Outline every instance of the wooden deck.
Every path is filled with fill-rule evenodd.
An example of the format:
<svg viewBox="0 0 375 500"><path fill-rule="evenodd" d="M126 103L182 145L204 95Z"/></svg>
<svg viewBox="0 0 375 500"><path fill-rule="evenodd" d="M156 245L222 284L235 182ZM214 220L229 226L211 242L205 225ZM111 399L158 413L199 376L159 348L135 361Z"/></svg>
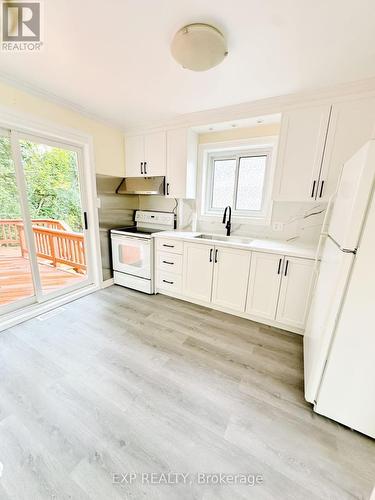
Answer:
<svg viewBox="0 0 375 500"><path fill-rule="evenodd" d="M0 306L22 299L32 296L34 293L32 280L29 260L21 256L19 247L0 247ZM81 280L85 279L85 275L76 273L74 271L53 267L50 263L40 261L39 268L43 291L46 293L69 286Z"/></svg>

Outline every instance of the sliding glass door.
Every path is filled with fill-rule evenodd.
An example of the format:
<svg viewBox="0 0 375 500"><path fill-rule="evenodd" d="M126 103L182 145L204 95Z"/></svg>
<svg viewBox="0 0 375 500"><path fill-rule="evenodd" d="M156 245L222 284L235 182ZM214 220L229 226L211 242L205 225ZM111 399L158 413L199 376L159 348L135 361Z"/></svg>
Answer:
<svg viewBox="0 0 375 500"><path fill-rule="evenodd" d="M0 153L0 313L16 308L32 302L43 302L92 283L89 263L90 259L87 231L87 218L85 186L81 164L81 151L73 146L11 131L1 136Z"/></svg>
<svg viewBox="0 0 375 500"><path fill-rule="evenodd" d="M15 166L13 159L10 135L10 131L0 130L0 310L10 310L15 303L19 308L35 301L35 290L30 260L28 259L29 249L25 232L25 223L21 209L20 198Z"/></svg>

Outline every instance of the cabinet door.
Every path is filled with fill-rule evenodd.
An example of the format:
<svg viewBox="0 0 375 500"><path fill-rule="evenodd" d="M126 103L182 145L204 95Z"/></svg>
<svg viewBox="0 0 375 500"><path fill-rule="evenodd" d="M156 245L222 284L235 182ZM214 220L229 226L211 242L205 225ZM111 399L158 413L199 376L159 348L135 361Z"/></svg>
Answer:
<svg viewBox="0 0 375 500"><path fill-rule="evenodd" d="M374 137L375 127L375 98L358 99L333 105L322 167L321 177L318 192L318 199L327 200L335 191L341 172L343 164L350 159L363 144Z"/></svg>
<svg viewBox="0 0 375 500"><path fill-rule="evenodd" d="M234 249L225 247L216 246L214 252L214 271L212 297L212 302L217 305L225 307L242 312L245 310L246 299L248 280L251 256L251 252L247 250Z"/></svg>
<svg viewBox="0 0 375 500"><path fill-rule="evenodd" d="M315 199L328 125L330 112L330 105L293 110L283 114L282 118L274 192L274 199L281 201L310 201Z"/></svg>
<svg viewBox="0 0 375 500"><path fill-rule="evenodd" d="M138 136L132 136L126 137L125 142L125 176L132 177L142 177L142 173L141 168L144 161L144 136L140 135Z"/></svg>
<svg viewBox="0 0 375 500"><path fill-rule="evenodd" d="M211 298L212 279L213 269L213 258L214 248L208 245L192 243L184 243L183 285L183 294L190 298L207 302L210 302Z"/></svg>
<svg viewBox="0 0 375 500"><path fill-rule="evenodd" d="M190 130L185 128L181 128L167 131L167 181L166 196L174 198L195 198L196 180L197 150L197 134Z"/></svg>
<svg viewBox="0 0 375 500"><path fill-rule="evenodd" d="M145 169L144 173L148 176L166 176L166 134L163 130L162 132L151 133L144 136L145 152Z"/></svg>
<svg viewBox="0 0 375 500"><path fill-rule="evenodd" d="M302 329L304 328L309 305L313 276L314 261L300 258L285 257L285 261L278 305L276 318L279 322Z"/></svg>
<svg viewBox="0 0 375 500"><path fill-rule="evenodd" d="M249 280L248 293L246 308L246 313L273 320L275 319L282 272L284 257L280 255L257 252L253 252L252 256Z"/></svg>

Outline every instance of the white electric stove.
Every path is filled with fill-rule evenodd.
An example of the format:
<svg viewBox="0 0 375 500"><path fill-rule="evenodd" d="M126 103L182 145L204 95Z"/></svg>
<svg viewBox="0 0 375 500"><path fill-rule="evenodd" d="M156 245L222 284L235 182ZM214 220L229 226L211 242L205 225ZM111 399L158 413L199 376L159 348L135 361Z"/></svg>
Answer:
<svg viewBox="0 0 375 500"><path fill-rule="evenodd" d="M170 212L146 211L137 210L135 214L135 225L111 230L112 257L114 276L114 283L150 294L154 294L154 240L151 234L165 230L168 231L175 229L175 214Z"/></svg>

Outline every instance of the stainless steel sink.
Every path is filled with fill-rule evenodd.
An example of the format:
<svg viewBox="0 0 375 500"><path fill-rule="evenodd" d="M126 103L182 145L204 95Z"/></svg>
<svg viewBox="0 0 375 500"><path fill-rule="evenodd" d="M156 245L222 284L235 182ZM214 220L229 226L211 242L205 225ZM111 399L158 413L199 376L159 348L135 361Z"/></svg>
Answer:
<svg viewBox="0 0 375 500"><path fill-rule="evenodd" d="M243 244L250 244L253 240L250 238L245 238L234 236L227 236L211 234L201 234L195 237L196 238L210 240L228 242Z"/></svg>

